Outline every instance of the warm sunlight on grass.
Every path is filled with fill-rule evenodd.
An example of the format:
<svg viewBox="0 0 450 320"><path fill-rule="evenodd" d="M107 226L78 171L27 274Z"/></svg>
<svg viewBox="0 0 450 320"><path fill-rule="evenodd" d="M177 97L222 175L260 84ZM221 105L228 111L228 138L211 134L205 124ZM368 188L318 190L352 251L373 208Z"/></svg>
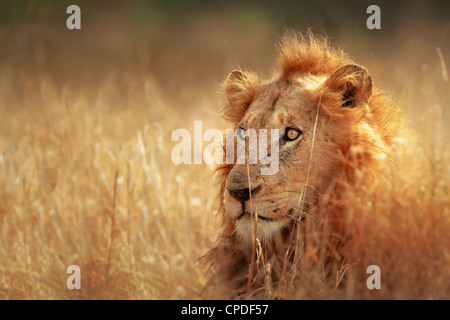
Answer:
<svg viewBox="0 0 450 320"><path fill-rule="evenodd" d="M101 29L110 18L99 15L88 31L76 35L31 23L4 36L0 74L0 299L173 299L228 298L227 293L202 293L206 273L195 261L215 244L219 223L216 217L218 187L213 183L212 168L206 165L174 165L171 160L171 132L179 127L192 130L193 120L202 120L205 127L224 129L228 125L218 116L222 101L217 92L218 84L233 67L253 68L268 75L275 65L273 46L277 34L264 23L264 16L254 18L253 23L261 27L251 27L243 33L231 27L227 19L218 14L208 18L209 23L193 22L188 25L188 36L184 36L182 26L154 29L145 34L120 21L105 32ZM450 100L447 70L450 56L449 47L438 47L431 41L417 48L408 38L389 46L393 56L379 57L359 42L354 42L341 36L332 43L342 45L353 58L368 68L377 84L392 94L418 133L425 163L419 167L404 157L398 172L385 172L393 177L393 183L366 190L348 191L352 207L347 223L353 235L350 246L356 262L343 268L338 289L323 284L320 271L304 266L311 274L302 274L290 298L321 298L448 299L450 290L450 157L449 142ZM366 286L366 266L378 264L382 272L382 290L368 290ZM81 268L81 290L68 290L66 268L73 263Z"/></svg>

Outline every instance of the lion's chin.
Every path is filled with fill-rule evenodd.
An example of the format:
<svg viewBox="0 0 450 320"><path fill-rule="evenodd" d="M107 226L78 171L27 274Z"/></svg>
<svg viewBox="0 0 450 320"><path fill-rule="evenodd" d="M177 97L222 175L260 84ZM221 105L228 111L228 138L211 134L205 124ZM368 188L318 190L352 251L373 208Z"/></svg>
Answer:
<svg viewBox="0 0 450 320"><path fill-rule="evenodd" d="M283 230L289 223L289 221L285 221L270 219L271 220L258 219L256 231L256 237L260 242L265 243L269 242ZM251 246L252 242L252 221L250 215L246 215L240 219L236 221L235 229L238 236L242 243L246 246Z"/></svg>

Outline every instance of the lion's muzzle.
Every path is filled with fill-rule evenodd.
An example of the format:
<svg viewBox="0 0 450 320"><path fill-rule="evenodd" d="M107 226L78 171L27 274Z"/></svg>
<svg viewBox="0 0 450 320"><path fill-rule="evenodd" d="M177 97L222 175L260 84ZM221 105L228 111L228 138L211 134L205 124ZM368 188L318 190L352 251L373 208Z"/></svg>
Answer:
<svg viewBox="0 0 450 320"><path fill-rule="evenodd" d="M259 171L256 165L249 165L248 169L246 165L235 165L231 171L227 179L226 184L226 188L232 197L238 201L242 203L249 201L250 197L254 197L261 189L262 187L261 183L257 180Z"/></svg>

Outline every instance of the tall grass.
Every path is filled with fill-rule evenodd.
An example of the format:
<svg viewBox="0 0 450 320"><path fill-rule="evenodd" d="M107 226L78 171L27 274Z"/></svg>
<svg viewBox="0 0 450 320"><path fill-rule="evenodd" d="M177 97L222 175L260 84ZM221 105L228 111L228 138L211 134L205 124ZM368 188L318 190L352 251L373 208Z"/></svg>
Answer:
<svg viewBox="0 0 450 320"><path fill-rule="evenodd" d="M216 217L218 188L212 182L212 168L205 165L174 165L170 158L172 130L182 127L191 130L194 120L202 120L205 128L227 126L217 117L222 102L216 93L216 84L234 67L246 62L269 75L273 65L273 51L257 49L272 48L274 34L265 23L243 34L229 27L229 19L217 17L189 25L189 36L183 38L180 29L158 29L150 34L138 35L126 24L116 25L116 36L102 36L102 20L101 16L89 33L74 35L58 29L32 24L12 29L14 33L1 39L12 45L1 51L4 58L0 70L0 299L149 299L228 298L227 291L202 293L206 273L196 262L214 243L219 224ZM449 49L430 46L420 52L426 59L421 68L411 72L411 65L416 65L406 40L389 60L368 59L360 46L346 47L347 51L357 53L386 90L392 92L419 133L426 160L423 167L392 172L394 184L350 194L352 205L348 225L353 234L351 251L356 259L353 265L342 265L338 288L324 283L321 271L307 266L298 272L300 283L288 298L450 298L450 156L448 146L449 132L444 124L449 118L449 82L444 76ZM382 290L368 290L365 285L367 265L378 264L382 272ZM81 268L81 290L68 290L66 268L73 263ZM220 21L214 28L207 22Z"/></svg>
<svg viewBox="0 0 450 320"><path fill-rule="evenodd" d="M108 95L113 92L113 87L101 89L97 100L92 105L82 97L51 83L32 88L45 98L45 105L20 106L19 110L4 110L8 115L1 118L2 136L0 165L1 179L1 280L0 293L3 298L175 298L194 297L200 291L203 275L195 266L195 261L211 243L213 237L213 192L204 192L204 185L211 182L209 169L201 167L186 168L173 166L170 157L170 129L180 120L173 120L170 127L165 127L164 117L171 118L170 107L158 116L152 112L152 106L164 107L164 103L153 90L151 82L143 80L132 102L122 100L124 108L111 110ZM66 267L72 264L80 265L82 273L82 290L73 293L65 289ZM150 107L138 106L139 102Z"/></svg>

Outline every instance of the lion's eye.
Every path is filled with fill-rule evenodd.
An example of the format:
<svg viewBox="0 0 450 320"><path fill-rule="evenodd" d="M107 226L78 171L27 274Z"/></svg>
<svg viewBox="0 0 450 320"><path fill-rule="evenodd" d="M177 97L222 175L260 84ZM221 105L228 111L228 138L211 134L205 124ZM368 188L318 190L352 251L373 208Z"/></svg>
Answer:
<svg viewBox="0 0 450 320"><path fill-rule="evenodd" d="M292 128L288 128L286 129L285 138L286 140L291 141L296 140L302 133L302 132L296 129Z"/></svg>
<svg viewBox="0 0 450 320"><path fill-rule="evenodd" d="M241 140L245 140L245 130L243 128L239 128L237 131L237 135Z"/></svg>

